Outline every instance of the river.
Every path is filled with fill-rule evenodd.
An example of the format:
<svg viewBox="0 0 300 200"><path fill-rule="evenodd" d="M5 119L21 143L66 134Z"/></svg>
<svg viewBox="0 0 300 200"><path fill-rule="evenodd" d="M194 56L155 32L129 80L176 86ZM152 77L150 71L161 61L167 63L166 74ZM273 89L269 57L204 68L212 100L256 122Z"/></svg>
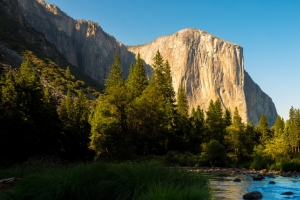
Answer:
<svg viewBox="0 0 300 200"><path fill-rule="evenodd" d="M212 200L239 200L243 199L243 195L251 191L257 190L263 194L263 200L288 199L296 199L300 200L300 177L285 177L277 176L274 178L266 178L260 181L253 181L251 175L235 175L237 176L230 175L206 174L209 178L211 187L213 192L213 196ZM281 193L289 191L295 193L292 195L281 195ZM233 178L240 178L242 182L233 182ZM269 184L269 181L275 181L275 184Z"/></svg>

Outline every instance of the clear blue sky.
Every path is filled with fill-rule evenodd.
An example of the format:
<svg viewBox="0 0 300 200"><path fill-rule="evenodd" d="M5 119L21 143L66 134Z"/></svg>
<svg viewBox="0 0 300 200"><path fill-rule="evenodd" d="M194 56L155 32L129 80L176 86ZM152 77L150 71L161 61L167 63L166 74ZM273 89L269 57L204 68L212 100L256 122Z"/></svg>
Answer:
<svg viewBox="0 0 300 200"><path fill-rule="evenodd" d="M195 28L204 30L218 37L241 45L244 49L245 70L249 73L252 78L261 88L266 93L271 97L276 106L279 115L287 119L290 107L300 108L300 0L187 0L183 1L165 0L161 1L157 0L46 0L56 5L75 19L83 19L95 21L108 33L112 35L119 41L127 45L134 45L147 43L160 36L172 34L184 28Z"/></svg>

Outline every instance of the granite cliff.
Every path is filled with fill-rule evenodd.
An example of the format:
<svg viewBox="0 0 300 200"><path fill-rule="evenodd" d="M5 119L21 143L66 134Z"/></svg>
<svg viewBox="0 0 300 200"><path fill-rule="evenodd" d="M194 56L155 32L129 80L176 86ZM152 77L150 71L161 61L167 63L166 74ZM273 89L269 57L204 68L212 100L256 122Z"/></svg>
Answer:
<svg viewBox="0 0 300 200"><path fill-rule="evenodd" d="M246 122L250 120L256 125L263 113L267 116L270 126L274 123L277 116L277 112L274 104L270 98L253 81L244 69L243 48L236 44L226 41L200 30L194 29L184 29L172 35L161 37L147 44L138 46L132 46L127 49L135 54L140 53L141 57L146 63L151 64L158 49L164 58L170 62L174 88L176 92L181 83L185 87L190 106L190 108L199 106L206 110L211 99L215 100L218 98L221 100L223 108L229 108L232 110L237 107L243 120Z"/></svg>
<svg viewBox="0 0 300 200"><path fill-rule="evenodd" d="M42 0L18 0L24 16L33 27L44 34L46 39L55 45L59 52L63 54L69 62L76 66L96 80L103 83L105 78L109 71L109 67L111 66L115 53L118 52L122 61L123 71L127 74L131 62L135 61L135 55L128 51L126 47L112 36L103 31L101 27L95 22L83 20L75 20L62 11L56 6L48 3Z"/></svg>
<svg viewBox="0 0 300 200"><path fill-rule="evenodd" d="M80 20L74 20L54 5L49 4L42 0L18 0L23 14L28 22L37 30L43 33L48 41L54 44L59 52L63 54L69 62L76 66L94 79L103 83L108 72L116 52L119 53L122 61L123 71L127 74L130 63L134 62L136 54L140 53L141 57L147 65L151 65L157 50L159 50L163 56L170 62L174 88L176 92L180 84L183 84L187 92L190 108L200 105L202 109L207 109L210 100L220 99L224 108L229 108L233 109L237 107L244 121L252 121L257 124L262 113L268 117L269 125L273 124L277 116L277 112L274 104L271 100L250 77L244 69L243 48L236 44L226 41L200 30L192 29L188 29L182 30L172 35L161 37L145 45L126 47L109 34L105 33L98 24L90 21Z"/></svg>

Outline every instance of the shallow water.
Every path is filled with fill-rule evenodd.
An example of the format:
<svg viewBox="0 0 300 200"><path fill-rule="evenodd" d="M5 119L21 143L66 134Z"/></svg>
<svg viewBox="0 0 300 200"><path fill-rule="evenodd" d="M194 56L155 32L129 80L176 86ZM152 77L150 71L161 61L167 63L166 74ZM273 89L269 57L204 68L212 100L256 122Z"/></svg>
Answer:
<svg viewBox="0 0 300 200"><path fill-rule="evenodd" d="M238 200L243 199L243 195L251 191L257 190L263 194L263 200L288 199L296 199L300 200L300 177L289 177L291 178L286 177L276 176L276 178L266 178L260 181L253 181L251 175L234 175L236 176L229 175L207 174L209 178L211 187L213 192L213 200ZM281 193L289 191L294 192L294 195L281 195ZM240 178L242 182L233 182L233 178ZM275 184L269 184L269 181L275 181Z"/></svg>

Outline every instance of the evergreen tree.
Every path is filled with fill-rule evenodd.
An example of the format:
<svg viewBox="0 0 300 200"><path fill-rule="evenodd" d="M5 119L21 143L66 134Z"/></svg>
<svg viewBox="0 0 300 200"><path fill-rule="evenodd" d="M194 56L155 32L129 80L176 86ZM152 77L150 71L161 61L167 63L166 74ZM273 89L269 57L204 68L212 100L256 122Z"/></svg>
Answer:
<svg viewBox="0 0 300 200"><path fill-rule="evenodd" d="M181 116L187 118L188 118L188 108L189 110L188 102L185 90L181 84L178 90L177 97L177 113Z"/></svg>
<svg viewBox="0 0 300 200"><path fill-rule="evenodd" d="M154 70L154 76L153 78L156 85L157 83L157 87L165 97L166 101L169 101L172 105L175 101L175 93L172 84L172 78L170 68L168 61L164 62L163 58L158 50L157 53L155 57L154 58L154 62L152 66L153 66Z"/></svg>
<svg viewBox="0 0 300 200"><path fill-rule="evenodd" d="M146 88L147 84L147 79L145 69L141 57L140 59L140 54L138 54L137 57L135 65L130 67L129 74L129 75L126 81L126 86L129 90L131 92L132 96L133 99L141 95L144 89Z"/></svg>
<svg viewBox="0 0 300 200"><path fill-rule="evenodd" d="M132 138L131 134L128 129L128 107L131 100L131 96L125 84L122 73L121 62L117 53L116 55L109 74L105 82L105 95L100 98L97 105L95 113L91 119L91 123L94 127L92 128L93 132L91 146L94 149L98 150L97 155L105 154L111 158L118 158L123 159L127 158L132 154L131 149L127 147L132 145ZM106 120L110 122L107 127L107 129L97 128L102 126L99 123ZM103 105L107 107L107 109L103 109ZM95 122L96 119L100 120L99 122ZM103 151L103 148L106 149L106 152ZM102 147L97 146L102 144ZM101 116L103 119L99 119ZM111 126L109 125L114 124Z"/></svg>
<svg viewBox="0 0 300 200"><path fill-rule="evenodd" d="M224 124L223 113L220 100L218 99L214 102L211 100L207 111L206 114L205 126L207 127L205 141L210 141L211 139L218 140L221 144L223 143L224 135L224 131L225 127Z"/></svg>
<svg viewBox="0 0 300 200"><path fill-rule="evenodd" d="M227 127L231 125L232 123L232 117L230 109L226 109L224 115L224 126Z"/></svg>
<svg viewBox="0 0 300 200"><path fill-rule="evenodd" d="M88 121L88 119L90 112L89 104L85 94L81 90L79 91L75 100L72 97L70 90L68 90L66 98L61 103L59 115L63 126L63 135L62 142L64 154L65 158L72 160L77 159L84 159L91 154L88 149L89 142L90 142L89 138L91 131L91 126Z"/></svg>
<svg viewBox="0 0 300 200"><path fill-rule="evenodd" d="M49 114L56 112L54 108L49 106L46 101L44 95L43 87L29 57L22 64L17 75L14 77L11 72L8 72L5 79L5 84L2 88L2 103L4 110L3 117L0 121L3 132L2 136L4 137L3 141L7 144L3 144L3 148L5 148L5 152L11 152L10 156L7 159L18 161L23 161L32 156L39 154L54 154L58 149L58 140L59 128L55 128L54 124L58 122L57 118Z"/></svg>
<svg viewBox="0 0 300 200"><path fill-rule="evenodd" d="M204 135L203 135L205 130L204 123L204 113L198 104L197 110L196 110L193 108L189 119L191 124L191 128L190 132L191 132L189 139L189 141L190 151L195 154L200 153L201 151L201 146L203 139Z"/></svg>
<svg viewBox="0 0 300 200"><path fill-rule="evenodd" d="M245 131L245 127L244 123L243 123L238 111L235 107L232 124L226 128L226 132L225 141L226 143L229 147L230 153L229 151L228 155L231 159L231 160L236 162L241 161L246 151L245 148L247 144L245 144L246 138Z"/></svg>
<svg viewBox="0 0 300 200"><path fill-rule="evenodd" d="M291 107L289 114L289 119L287 120L286 127L286 132L289 140L289 144L291 149L291 152L295 153L296 152L300 152L299 146L300 134L300 110L295 108Z"/></svg>
<svg viewBox="0 0 300 200"><path fill-rule="evenodd" d="M271 137L270 131L268 127L268 124L266 116L263 113L258 124L256 128L256 130L258 133L260 137L260 141L262 145L265 145L266 143Z"/></svg>
<svg viewBox="0 0 300 200"><path fill-rule="evenodd" d="M289 148L288 147L288 141L285 140L284 130L285 128L285 123L283 118L279 116L278 116L274 124L271 128L271 129L273 132L273 137L266 143L265 152L269 155L274 159L281 157L287 156Z"/></svg>

